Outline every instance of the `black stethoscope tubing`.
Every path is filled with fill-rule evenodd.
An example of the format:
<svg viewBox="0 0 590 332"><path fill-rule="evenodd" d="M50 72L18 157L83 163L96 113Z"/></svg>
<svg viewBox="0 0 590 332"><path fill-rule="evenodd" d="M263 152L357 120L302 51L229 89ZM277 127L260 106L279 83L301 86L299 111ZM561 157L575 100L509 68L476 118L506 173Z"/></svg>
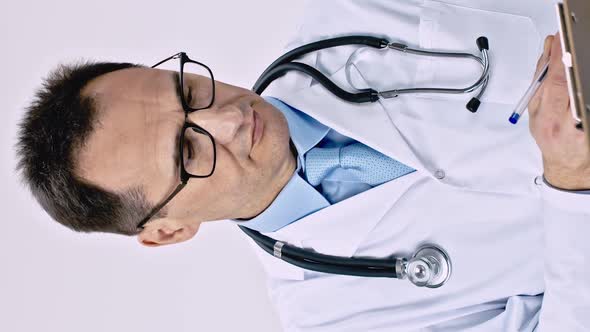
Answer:
<svg viewBox="0 0 590 332"><path fill-rule="evenodd" d="M342 99L354 103L374 102L379 99L378 92L372 89L367 89L358 93L351 93L340 88L324 75L316 69L306 64L294 62L291 61L311 52L338 46L351 45L363 45L375 48L384 48L389 44L386 39L369 36L347 36L323 40L304 45L288 52L273 62L261 75L254 85L252 89L256 94L261 94L271 82L280 77L289 71L299 71L307 74L311 76L332 93Z"/></svg>
<svg viewBox="0 0 590 332"><path fill-rule="evenodd" d="M355 258L349 258L316 253L286 244L282 246L282 253L280 258L286 262L308 270L327 273L367 277L382 277L397 278L397 274L395 270L396 259L391 260L385 259ZM278 241L261 234L257 231L248 228L243 226L238 226L249 236L263 249L268 253L274 256L273 248Z"/></svg>

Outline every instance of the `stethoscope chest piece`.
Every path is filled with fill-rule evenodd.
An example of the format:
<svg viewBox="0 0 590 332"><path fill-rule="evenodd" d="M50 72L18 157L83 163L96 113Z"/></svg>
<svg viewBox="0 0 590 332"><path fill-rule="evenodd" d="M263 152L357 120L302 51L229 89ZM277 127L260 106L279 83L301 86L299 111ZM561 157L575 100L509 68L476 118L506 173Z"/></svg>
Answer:
<svg viewBox="0 0 590 332"><path fill-rule="evenodd" d="M408 277L409 281L418 287L437 288L443 285L450 277L452 270L452 265L448 254L440 247L433 245L424 245L419 248L405 266L405 271L404 275Z"/></svg>

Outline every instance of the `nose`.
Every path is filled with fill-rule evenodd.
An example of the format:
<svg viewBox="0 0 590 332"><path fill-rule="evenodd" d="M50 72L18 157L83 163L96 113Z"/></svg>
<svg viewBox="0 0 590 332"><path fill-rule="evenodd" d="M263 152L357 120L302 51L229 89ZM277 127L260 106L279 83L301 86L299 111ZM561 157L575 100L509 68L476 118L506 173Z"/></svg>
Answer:
<svg viewBox="0 0 590 332"><path fill-rule="evenodd" d="M246 111L241 109L238 105L231 104L221 107L214 107L207 109L199 110L188 114L188 119L189 121L198 125L207 130L214 138L217 143L222 144L227 144L234 140L240 127L245 123L250 121L250 117L246 114Z"/></svg>

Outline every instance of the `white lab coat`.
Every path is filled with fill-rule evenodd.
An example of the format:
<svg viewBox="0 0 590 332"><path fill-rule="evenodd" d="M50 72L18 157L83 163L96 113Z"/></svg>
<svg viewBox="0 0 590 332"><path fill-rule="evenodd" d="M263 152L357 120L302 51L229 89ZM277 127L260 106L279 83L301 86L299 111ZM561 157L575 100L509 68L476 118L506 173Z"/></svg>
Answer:
<svg viewBox="0 0 590 332"><path fill-rule="evenodd" d="M384 257L391 255L410 256L422 243L436 243L448 251L453 264L453 274L445 285L437 289L417 288L406 280L352 277L306 271L272 257L251 242L268 274L269 295L276 308L285 331L590 331L590 269L587 258L590 254L590 196L559 191L542 184L542 156L529 131L527 115L516 127L508 122L512 109L531 81L545 35L556 33L557 26L551 1L483 1L429 1L359 1L310 1L296 37L288 48L332 36L363 33L375 34L419 47L478 53L475 41L481 34L489 37L492 63L492 78L480 109L475 115L466 110L467 95L408 95L376 103L360 105L343 102L304 75L291 73L273 83L264 95L277 97L328 126L412 167L417 171L328 207L267 235L294 245L330 255ZM481 71L479 65L471 62L427 58L383 52L362 52L356 64L363 76L354 75L355 84L366 83L381 89L412 86L469 85ZM317 67L341 86L349 90L343 68L347 58L357 47L347 46L307 55L302 61Z"/></svg>

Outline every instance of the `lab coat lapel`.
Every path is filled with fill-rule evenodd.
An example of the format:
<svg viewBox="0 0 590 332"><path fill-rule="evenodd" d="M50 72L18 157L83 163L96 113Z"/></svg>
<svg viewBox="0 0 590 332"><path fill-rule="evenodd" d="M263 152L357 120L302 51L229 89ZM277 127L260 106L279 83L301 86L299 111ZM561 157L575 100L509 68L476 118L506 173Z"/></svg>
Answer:
<svg viewBox="0 0 590 332"><path fill-rule="evenodd" d="M352 257L359 246L362 242L398 199L410 186L426 176L418 172L414 172L405 176L376 187L330 206L299 220L273 233L267 233L269 236L284 240L291 244L299 243L305 248L311 248L320 253L346 257Z"/></svg>
<svg viewBox="0 0 590 332"><path fill-rule="evenodd" d="M319 252L326 254L348 257L352 256L362 241L409 186L420 178L430 176L430 172L415 172L369 190L314 213L268 235L293 244L301 243L303 247L310 247ZM391 157L417 170L423 170L422 165L401 133L391 121L386 111L380 103L357 104L345 102L334 96L322 86L318 84L302 88L301 83L294 89L285 79L277 80L270 95L279 99L305 113L333 129ZM346 82L344 69L341 68L328 77L346 90L353 91Z"/></svg>
<svg viewBox="0 0 590 332"><path fill-rule="evenodd" d="M300 248L308 249L324 254L345 257L352 257L362 242L375 227L401 195L418 179L425 176L415 172L408 175L361 193L311 214L276 231L262 234ZM256 250L257 255L263 264L267 273L274 279L299 280L305 280L304 270L270 255L260 250ZM249 241L252 246L258 246L253 241Z"/></svg>

